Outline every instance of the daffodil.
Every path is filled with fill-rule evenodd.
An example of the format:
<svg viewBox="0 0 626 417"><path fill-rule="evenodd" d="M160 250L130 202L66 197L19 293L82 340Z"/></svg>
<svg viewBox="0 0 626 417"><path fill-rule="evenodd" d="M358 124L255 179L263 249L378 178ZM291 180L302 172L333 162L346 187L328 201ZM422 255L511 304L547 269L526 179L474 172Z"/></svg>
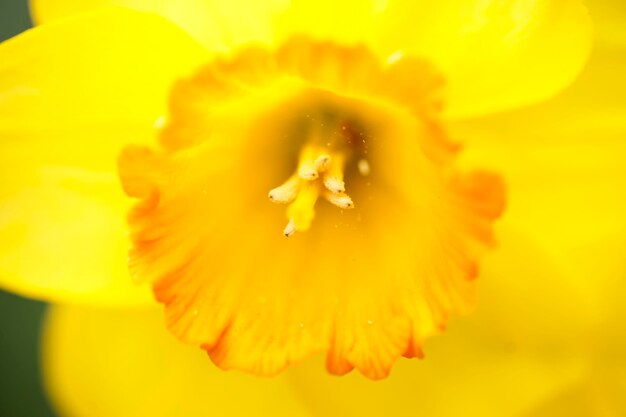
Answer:
<svg viewBox="0 0 626 417"><path fill-rule="evenodd" d="M119 157L119 172L126 193L143 201L131 211L132 270L137 279L151 282L158 300L165 304L168 326L182 340L204 347L219 366L271 375L315 352L327 351L327 368L341 374L355 367L371 378L384 377L399 355L420 356L422 341L443 327L451 313L463 312L472 306L476 260L491 240L490 225L504 203L498 178L484 172L465 174L459 169L449 132L462 131L472 140L464 161L468 166L497 167L513 178L532 169L523 151L502 159L520 142L489 137L489 125L454 122L547 99L572 81L584 63L589 48L589 24L585 9L577 2L442 2L438 5L403 2L349 2L342 4L304 2L237 5L235 9L209 4L214 13L181 13L191 2L183 2L172 18L212 51L228 49L228 55L211 54L173 25L152 15L115 9L95 11L47 24L2 45L2 128L12 140L5 144L13 178L3 203L3 283L17 291L56 300L125 304L147 300L146 291L131 289L124 265L123 213L129 204L117 187L114 162ZM41 20L66 12L44 2L37 9ZM160 149L151 151L153 126L156 120ZM241 46L246 41L269 41L269 45ZM519 218L532 221L532 209ZM288 203L286 211L271 203ZM512 192L528 184L513 184ZM571 259L568 251L556 259Z"/></svg>

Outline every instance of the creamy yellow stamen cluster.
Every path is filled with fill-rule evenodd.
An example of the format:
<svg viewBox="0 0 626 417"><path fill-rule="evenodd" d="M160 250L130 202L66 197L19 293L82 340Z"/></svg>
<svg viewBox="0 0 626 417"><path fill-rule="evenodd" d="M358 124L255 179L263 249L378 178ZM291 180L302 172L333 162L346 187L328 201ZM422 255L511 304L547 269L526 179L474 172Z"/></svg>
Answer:
<svg viewBox="0 0 626 417"><path fill-rule="evenodd" d="M344 179L344 171L346 163L352 153L350 149L339 149L328 141L324 146L316 144L323 133L323 129L318 129L312 141L303 146L300 152L298 165L295 173L281 185L271 190L268 196L271 202L282 204L289 204L287 211L288 223L282 233L287 237L291 236L297 231L305 231L309 229L315 214L314 206L320 196L332 204L342 209L353 209L354 205L352 198L347 194ZM347 126L343 125L339 128L343 133L348 130Z"/></svg>

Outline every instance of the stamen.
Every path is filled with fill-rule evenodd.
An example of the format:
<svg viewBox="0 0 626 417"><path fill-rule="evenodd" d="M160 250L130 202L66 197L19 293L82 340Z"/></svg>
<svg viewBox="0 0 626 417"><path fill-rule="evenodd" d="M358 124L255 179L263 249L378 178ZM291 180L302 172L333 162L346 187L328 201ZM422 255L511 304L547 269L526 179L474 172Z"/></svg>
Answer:
<svg viewBox="0 0 626 417"><path fill-rule="evenodd" d="M314 207L320 193L320 185L316 182L307 181L302 183L298 194L295 200L287 209L287 215L291 222L294 226L296 231L305 231L309 229L315 214ZM285 230L292 229L288 226Z"/></svg>
<svg viewBox="0 0 626 417"><path fill-rule="evenodd" d="M324 154L322 155L321 155L315 160L314 165L315 170L319 173L324 172L327 168L331 161L331 159L330 155Z"/></svg>
<svg viewBox="0 0 626 417"><path fill-rule="evenodd" d="M325 176L324 179L324 184L326 188L330 191L334 193L340 193L345 192L345 183L340 179L336 177Z"/></svg>
<svg viewBox="0 0 626 417"><path fill-rule="evenodd" d="M298 172L299 177L305 180L312 181L318 178L320 176L319 175L312 162L310 161L305 161L300 168Z"/></svg>
<svg viewBox="0 0 626 417"><path fill-rule="evenodd" d="M283 231L283 233L285 237L289 237L293 235L296 231L296 227L294 222L292 221L294 220L290 220L286 226Z"/></svg>
<svg viewBox="0 0 626 417"><path fill-rule="evenodd" d="M331 192L327 190L324 190L323 197L328 201L334 205L343 209L349 209L354 208L354 204L351 198L347 194L343 193L337 193Z"/></svg>
<svg viewBox="0 0 626 417"><path fill-rule="evenodd" d="M315 149L311 146L306 146L302 151L300 157L300 161L298 169L298 176L303 179L309 181L315 180L319 177L319 173L317 169L316 164L319 154L316 154Z"/></svg>
<svg viewBox="0 0 626 417"><path fill-rule="evenodd" d="M272 202L277 203L285 204L290 202L294 200L298 193L299 184L299 180L298 176L294 175L284 183L282 185L271 190L268 195L269 198Z"/></svg>
<svg viewBox="0 0 626 417"><path fill-rule="evenodd" d="M324 185L326 188L334 193L341 193L345 192L345 184L343 180L343 174L345 162L345 157L341 154L335 154L332 160L332 163L324 176Z"/></svg>
<svg viewBox="0 0 626 417"><path fill-rule="evenodd" d="M297 170L290 178L281 185L271 190L268 195L270 200L275 203L290 203L287 209L287 216L289 220L283 231L285 237L290 237L296 232L302 232L309 229L315 216L315 206L320 194L330 203L342 209L349 209L354 208L354 201L345 193L346 187L344 181L344 170L346 162L346 149L337 148L333 149L330 144L323 146L319 140L314 140L302 148L300 152Z"/></svg>

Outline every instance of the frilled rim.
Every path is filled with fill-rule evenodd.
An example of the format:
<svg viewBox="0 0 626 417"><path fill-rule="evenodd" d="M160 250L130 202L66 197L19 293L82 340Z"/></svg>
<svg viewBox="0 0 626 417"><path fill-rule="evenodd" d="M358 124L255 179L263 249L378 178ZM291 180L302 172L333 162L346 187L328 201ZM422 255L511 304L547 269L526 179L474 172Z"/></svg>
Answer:
<svg viewBox="0 0 626 417"><path fill-rule="evenodd" d="M136 278L152 282L158 300L165 304L168 326L181 340L202 346L220 367L271 376L315 352L327 351L327 369L340 375L355 367L373 380L385 377L398 356L420 356L422 340L444 328L449 316L467 311L472 305L478 257L492 243L491 222L500 215L504 202L502 182L495 176L485 173L460 174L454 168L455 146L448 142L435 117L440 106L441 78L424 62L409 56L381 64L366 47L350 48L296 37L273 52L256 46L227 58L218 58L189 79L179 82L171 94L170 111L160 137L163 148L157 152L129 146L120 158L120 174L127 193L142 200L129 216L134 246L130 262ZM310 230L288 240L281 234L283 213L267 200L267 192L294 169L299 148L305 144L301 129L291 127L294 120L325 126L310 115L320 108L363 122L359 137L372 169L368 176L359 178L358 168L347 169L346 187L350 186L355 208L344 212L318 202L319 212ZM336 132L329 126L326 133L330 139Z"/></svg>

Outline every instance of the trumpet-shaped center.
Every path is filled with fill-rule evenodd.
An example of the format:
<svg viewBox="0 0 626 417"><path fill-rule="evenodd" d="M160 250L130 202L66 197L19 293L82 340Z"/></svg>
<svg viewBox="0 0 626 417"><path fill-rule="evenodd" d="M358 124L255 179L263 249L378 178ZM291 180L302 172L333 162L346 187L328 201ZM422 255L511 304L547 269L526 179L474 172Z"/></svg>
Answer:
<svg viewBox="0 0 626 417"><path fill-rule="evenodd" d="M414 57L397 55L390 61L381 61L365 47L350 48L295 38L273 52L259 46L245 49L230 57L220 57L172 89L169 116L160 131L160 151L130 146L120 157L120 174L127 194L142 200L130 214L132 247L131 269L135 277L152 282L156 298L165 305L168 326L179 338L203 347L220 367L241 369L259 374L274 374L314 352L326 352L328 370L339 375L356 367L370 378L384 378L398 356L419 357L423 340L443 329L450 315L464 313L472 307L478 257L492 243L491 224L503 207L502 187L497 177L484 173L460 173L454 164L457 147L449 142L437 118L442 80L426 63ZM286 205L284 212L269 202Z"/></svg>

